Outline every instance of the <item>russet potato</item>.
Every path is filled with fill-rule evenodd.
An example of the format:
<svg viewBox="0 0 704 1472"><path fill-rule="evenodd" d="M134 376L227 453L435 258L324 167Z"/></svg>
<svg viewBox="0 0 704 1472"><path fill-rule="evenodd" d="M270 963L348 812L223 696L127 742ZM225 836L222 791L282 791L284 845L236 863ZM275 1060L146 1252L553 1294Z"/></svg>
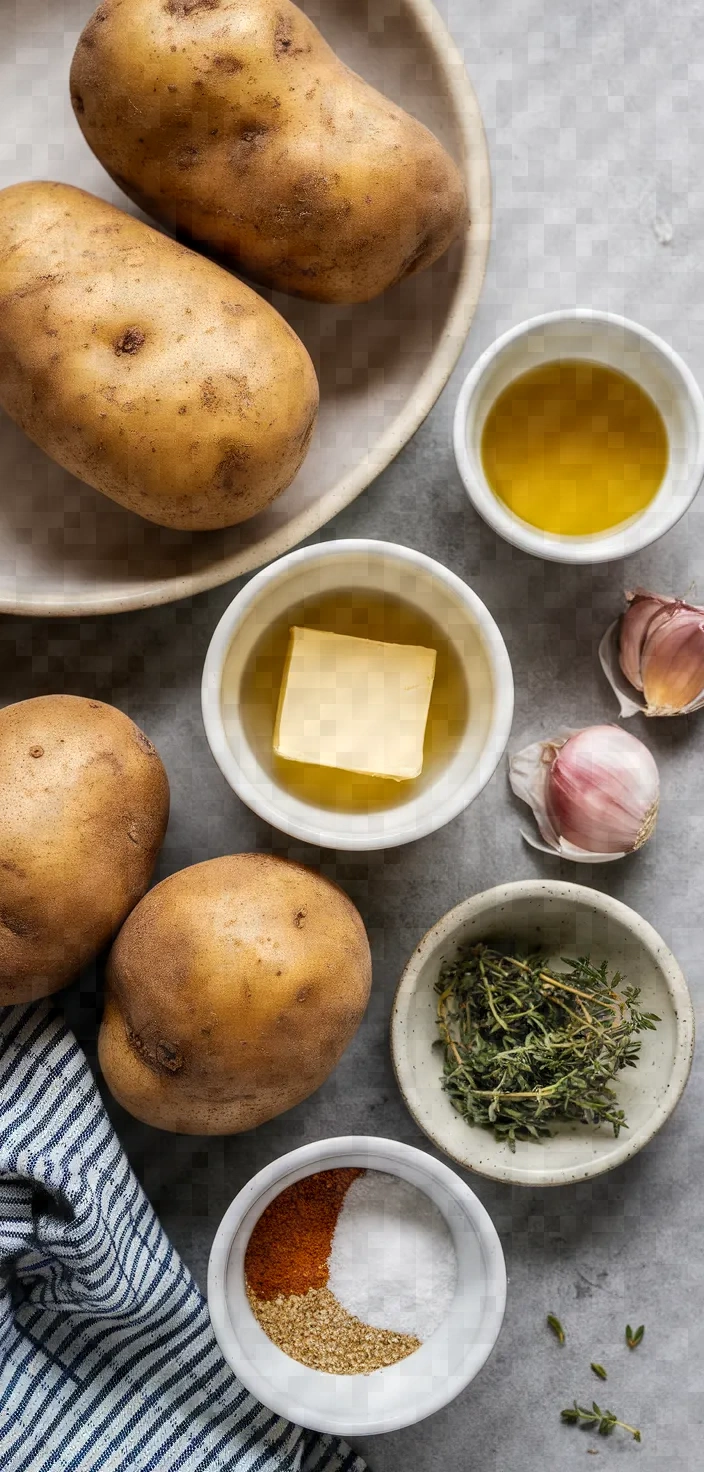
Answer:
<svg viewBox="0 0 704 1472"><path fill-rule="evenodd" d="M109 940L147 888L168 821L169 790L166 772L152 743L124 713L102 702L69 695L46 695L0 709L0 1006L45 996L64 986Z"/></svg>
<svg viewBox="0 0 704 1472"><path fill-rule="evenodd" d="M77 120L91 148L123 191L154 217L242 269L249 276L288 292L326 302L361 302L375 297L398 280L435 262L467 221L466 198L460 172L442 145L427 128L345 66L309 19L289 0L103 0L80 37L71 70L71 95Z"/></svg>
<svg viewBox="0 0 704 1472"><path fill-rule="evenodd" d="M137 1118L162 1129L192 1134L224 1134L247 1130L292 1107L318 1088L334 1067L359 1025L370 993L371 965L367 936L357 909L339 887L304 866L264 854L247 853L203 862L172 875L150 891L128 918L113 946L108 967L104 1015L99 1035L99 1056L104 1077L115 1098Z"/></svg>
<svg viewBox="0 0 704 1472"><path fill-rule="evenodd" d="M167 527L195 530L235 525L262 510L291 482L306 454L317 412L318 388L312 363L300 340L274 309L226 271L96 197L64 184L26 183L0 190L0 405L38 445L69 471L142 517Z"/></svg>

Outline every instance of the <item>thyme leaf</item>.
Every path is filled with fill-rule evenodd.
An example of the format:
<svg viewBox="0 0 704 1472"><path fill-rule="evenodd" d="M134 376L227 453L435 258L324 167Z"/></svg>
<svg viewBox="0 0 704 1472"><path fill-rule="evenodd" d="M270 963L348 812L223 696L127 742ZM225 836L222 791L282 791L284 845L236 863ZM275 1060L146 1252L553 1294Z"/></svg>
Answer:
<svg viewBox="0 0 704 1472"><path fill-rule="evenodd" d="M603 1381L606 1381L608 1377L605 1369L600 1363L592 1362L590 1366L591 1369L594 1374Z"/></svg>
<svg viewBox="0 0 704 1472"><path fill-rule="evenodd" d="M641 1045L635 1034L654 1029L660 1018L638 1008L639 988L625 985L619 973L609 974L607 962L592 966L589 957L563 960L566 971L555 971L541 954L521 956L506 945L481 943L464 948L454 960L443 964L436 984L438 1041L444 1053L443 1085L454 1107L469 1124L488 1127L514 1151L517 1140L538 1140L551 1135L553 1122L574 1120L593 1125L610 1124L616 1137L628 1125L611 1084L622 1068L637 1066Z"/></svg>
<svg viewBox="0 0 704 1472"><path fill-rule="evenodd" d="M634 1332L629 1324L627 1324L625 1334L626 1342L630 1350L635 1349L642 1342L645 1331L645 1326L641 1325Z"/></svg>
<svg viewBox="0 0 704 1472"><path fill-rule="evenodd" d="M554 1314L548 1314L546 1319L547 1325L552 1331L562 1346L565 1342L565 1333L560 1321Z"/></svg>

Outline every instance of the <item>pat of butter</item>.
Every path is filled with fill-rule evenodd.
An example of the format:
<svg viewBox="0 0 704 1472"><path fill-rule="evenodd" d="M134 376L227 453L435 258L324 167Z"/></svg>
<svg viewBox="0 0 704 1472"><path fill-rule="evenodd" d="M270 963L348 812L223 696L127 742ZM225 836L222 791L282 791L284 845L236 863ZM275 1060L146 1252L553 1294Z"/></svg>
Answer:
<svg viewBox="0 0 704 1472"><path fill-rule="evenodd" d="M415 779L422 770L424 737L436 665L436 651L418 646L388 643L293 626L279 701L274 738L274 753L286 759L398 780Z"/></svg>

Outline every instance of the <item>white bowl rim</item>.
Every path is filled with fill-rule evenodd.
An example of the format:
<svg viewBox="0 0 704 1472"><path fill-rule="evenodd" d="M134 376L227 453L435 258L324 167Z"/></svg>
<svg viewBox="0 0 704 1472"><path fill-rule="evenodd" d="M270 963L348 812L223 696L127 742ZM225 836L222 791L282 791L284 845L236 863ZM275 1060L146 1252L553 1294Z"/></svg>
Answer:
<svg viewBox="0 0 704 1472"><path fill-rule="evenodd" d="M476 593L453 572L429 556L414 549L380 539L354 538L323 542L295 550L260 570L229 604L213 632L204 663L201 688L201 707L206 736L214 759L231 788L252 811L276 829L302 842L347 851L368 851L391 848L425 837L453 820L478 796L495 772L507 744L513 719L514 685L511 664L503 637L491 613ZM495 689L491 719L484 741L484 751L496 751L496 761L478 762L473 772L456 790L453 800L428 815L424 823L414 822L389 833L351 834L338 833L334 842L323 842L314 822L303 822L280 811L243 773L228 742L222 717L220 701L223 667L236 628L267 584L292 567L352 553L390 558L420 568L443 584L471 610L488 654Z"/></svg>
<svg viewBox="0 0 704 1472"><path fill-rule="evenodd" d="M416 1147L384 1137L353 1135L316 1140L279 1157L254 1175L229 1205L217 1230L210 1253L207 1278L207 1302L214 1333L226 1361L248 1390L276 1413L306 1426L306 1407L284 1393L273 1396L270 1383L257 1370L248 1357L241 1353L228 1311L226 1289L228 1263L232 1242L247 1212L269 1188L296 1170L302 1175L312 1173L300 1168L326 1169L339 1157L357 1154L364 1157L369 1169L385 1169L394 1174L394 1161L403 1160L443 1186L470 1219L481 1244L489 1291L483 1317L483 1341L468 1348L464 1369L448 1379L424 1402L419 1414L417 1405L409 1406L409 1414L352 1426L348 1422L325 1426L323 1434L347 1436L381 1434L416 1424L451 1402L473 1380L492 1353L503 1322L507 1290L507 1277L504 1256L498 1233L490 1215L472 1189L448 1165Z"/></svg>
<svg viewBox="0 0 704 1472"><path fill-rule="evenodd" d="M633 320L605 310L577 307L543 313L524 320L501 335L484 351L470 370L461 387L455 410L453 426L453 445L457 468L470 500L485 522L504 539L522 551L549 561L582 565L622 559L650 545L671 530L686 512L697 494L704 474L704 396L692 372L677 351L664 339ZM639 336L666 359L681 379L695 416L698 442L697 460L688 480L686 495L671 500L669 516L665 517L661 528L654 536L641 515L632 522L592 536L568 538L534 528L513 514L475 475L467 445L467 423L470 406L491 364L510 344L542 327L570 321L587 325L594 322L625 329Z"/></svg>
<svg viewBox="0 0 704 1472"><path fill-rule="evenodd" d="M394 420L389 424L376 445L321 498L299 512L283 527L273 529L266 537L213 562L196 572L158 578L134 592L84 589L67 600L35 590L25 596L0 597L0 613L54 617L112 614L168 604L222 585L271 561L318 531L362 493L398 455L430 413L458 361L474 317L484 281L492 230L492 182L487 140L477 95L461 54L443 18L430 0L402 0L428 45L451 100L460 137L462 157L457 160L470 200L471 220L463 236L458 236L463 252L455 289L442 333L422 375Z"/></svg>
<svg viewBox="0 0 704 1472"><path fill-rule="evenodd" d="M390 1026L390 1051L397 1084L407 1108L422 1131L440 1151L464 1169L493 1180L538 1188L574 1184L602 1175L633 1157L652 1139L673 1112L685 1089L692 1065L695 1031L695 1014L686 979L672 951L651 924L625 903L597 890L573 882L532 879L507 882L466 898L443 916L425 933L403 970L392 1004ZM420 967L433 951L446 943L465 921L484 910L494 910L516 898L545 898L551 895L576 903L586 903L604 916L621 923L649 951L662 974L673 1005L678 1047L672 1071L661 1102L639 1131L622 1133L606 1160L599 1158L579 1167L539 1168L530 1171L515 1165L479 1165L455 1153L420 1120L406 1091L407 1070L400 1056L406 1020L398 1012L413 993Z"/></svg>

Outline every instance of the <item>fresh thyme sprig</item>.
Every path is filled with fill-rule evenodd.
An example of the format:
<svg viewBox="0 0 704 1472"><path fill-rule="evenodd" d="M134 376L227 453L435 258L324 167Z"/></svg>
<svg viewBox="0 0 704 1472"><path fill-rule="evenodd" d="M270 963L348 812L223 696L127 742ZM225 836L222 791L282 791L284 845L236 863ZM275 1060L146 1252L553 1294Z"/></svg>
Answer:
<svg viewBox="0 0 704 1472"><path fill-rule="evenodd" d="M630 1434L636 1442L641 1442L641 1431L618 1419L611 1410L602 1411L595 1401L590 1409L581 1406L575 1401L572 1407L566 1409L561 1412L561 1419L568 1424L579 1425L581 1429L587 1430L592 1429L597 1430L600 1435L605 1436L611 1435L615 1427L619 1427Z"/></svg>
<svg viewBox="0 0 704 1472"><path fill-rule="evenodd" d="M641 1045L634 1035L655 1026L660 1017L638 1009L639 988L624 985L619 972L610 976L606 962L594 967L588 957L563 962L567 970L556 972L542 955L519 956L508 947L480 943L464 949L454 961L443 964L436 987L439 1042L444 1052L443 1084L455 1109L471 1124L487 1126L513 1150L517 1140L536 1140L552 1134L551 1123L573 1119L590 1124L610 1123L616 1136L628 1124L610 1083L621 1069L637 1065Z"/></svg>

